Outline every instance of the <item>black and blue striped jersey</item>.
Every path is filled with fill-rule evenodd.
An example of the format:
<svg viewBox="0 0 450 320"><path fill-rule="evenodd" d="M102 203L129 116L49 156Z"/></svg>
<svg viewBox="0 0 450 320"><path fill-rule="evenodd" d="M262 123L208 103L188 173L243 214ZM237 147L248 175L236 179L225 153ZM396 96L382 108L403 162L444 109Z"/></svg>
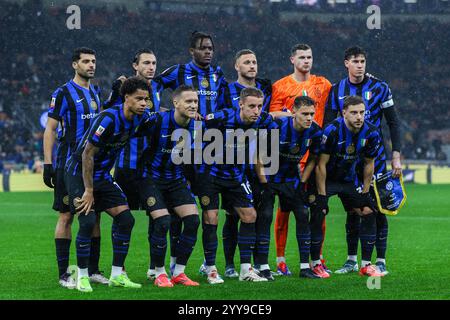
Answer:
<svg viewBox="0 0 450 320"><path fill-rule="evenodd" d="M153 81L161 84L164 89L169 88L174 90L181 85L188 85L193 87L197 90L199 101L199 107L198 112L203 116L215 111L217 109L220 90L227 84L222 69L218 66L211 66L206 69L203 69L194 64L194 61L187 64L178 64L169 68L156 77L155 77Z"/></svg>
<svg viewBox="0 0 450 320"><path fill-rule="evenodd" d="M101 106L100 95L100 91L99 87L91 84L88 89L81 87L72 80L56 89L52 95L51 101L48 112L48 116L60 122L60 128L58 131L58 140L57 151L56 168L63 169L67 161L93 120L99 112L99 107Z"/></svg>
<svg viewBox="0 0 450 320"><path fill-rule="evenodd" d="M131 122L125 118L123 105L118 105L103 111L97 116L77 146L76 150L72 155L66 165L66 170L69 174L74 175L81 174L82 158L82 154L88 141L99 149L94 158L94 168L93 177L94 181L107 180L111 181L112 177L110 172L114 165L118 156L123 148L136 133L136 130L139 126L140 122L148 117L148 113L144 113L144 116L135 116Z"/></svg>
<svg viewBox="0 0 450 320"><path fill-rule="evenodd" d="M351 83L348 77L333 85L330 91L326 107L326 111L330 110L331 112L338 113L342 116L344 97L354 95L363 97L366 106L365 119L378 128L381 138L383 138L381 129L382 127L381 123L384 110L394 106L392 94L390 89L387 83L374 77L366 75L361 83L357 84ZM376 161L386 161L385 147L382 140L382 144L377 154Z"/></svg>
<svg viewBox="0 0 450 320"><path fill-rule="evenodd" d="M206 173L219 178L227 180L233 180L241 183L244 179L244 174L246 166L253 159L249 159L248 155L249 145L251 137L249 135L244 139L245 130L250 129L257 129L249 132L256 135L258 129L267 128L274 120L270 113L263 112L255 123L245 123L240 116L240 111L233 108L227 108L205 116L205 125L208 129L212 128L219 129L224 140L221 148L215 152L214 156L223 158L222 164L216 162L211 165L207 165L204 163L196 168L198 173ZM257 136L253 137L257 140ZM241 130L240 132L235 130Z"/></svg>
<svg viewBox="0 0 450 320"><path fill-rule="evenodd" d="M195 122L192 118L187 127L180 126L175 120L174 116L175 110L165 112L158 112L152 113L150 117L138 128L138 135L145 135L149 140L149 146L144 152L145 164L144 166L143 177L148 177L167 180L174 180L184 178L183 169L182 165L174 163L172 156L176 152L181 158L185 144L190 142L193 143L195 124ZM189 134L189 140L177 139L177 129L182 129ZM191 143L185 147L191 150Z"/></svg>
<svg viewBox="0 0 450 320"><path fill-rule="evenodd" d="M269 127L269 135L272 130L278 130L279 134L279 168L276 174L266 176L268 181L274 183L282 183L295 181L300 179L300 174L299 165L300 161L309 149L310 154L318 155L320 151L320 144L322 135L322 131L320 127L317 123L313 122L311 127L300 132L294 128L294 118L290 117L283 117L275 120Z"/></svg>
<svg viewBox="0 0 450 320"><path fill-rule="evenodd" d="M239 82L235 81L223 87L220 93L219 98L218 109L230 108L234 108L239 109L240 92L246 87L242 85ZM271 81L267 79L261 79L257 78L255 81L256 85L256 88L260 89L264 94L264 99L262 111L265 112L269 112L269 108L271 99L272 89Z"/></svg>
<svg viewBox="0 0 450 320"><path fill-rule="evenodd" d="M352 133L346 126L343 118L338 118L327 125L323 130L321 141L320 153L329 154L330 158L327 164L327 179L339 182L352 182L356 184L358 172L357 164L363 162L365 158L376 158L379 152L381 145L381 137L377 128L369 122L365 122L359 133Z"/></svg>
<svg viewBox="0 0 450 320"><path fill-rule="evenodd" d="M124 147L117 159L116 168L123 169L132 169L141 171L143 168L143 163L142 156L144 151L148 146L148 142L146 137L136 137L130 139L129 143ZM150 112L156 112L160 110L161 97L162 87L159 83L152 81L148 89L149 94L147 98L147 107ZM115 105L119 105L123 103L123 98L116 92L120 89L117 85L115 91L113 86L113 91L103 106L108 107Z"/></svg>

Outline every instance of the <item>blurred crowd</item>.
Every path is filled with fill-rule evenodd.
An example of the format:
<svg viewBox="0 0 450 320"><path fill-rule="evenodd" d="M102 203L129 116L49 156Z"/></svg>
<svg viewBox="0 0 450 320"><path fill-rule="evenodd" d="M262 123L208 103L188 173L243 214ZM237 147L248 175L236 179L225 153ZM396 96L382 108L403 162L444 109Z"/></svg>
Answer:
<svg viewBox="0 0 450 320"><path fill-rule="evenodd" d="M31 1L23 5L0 1L1 45L0 77L0 160L29 164L42 154L42 127L39 120L42 113L47 109L51 93L74 75L71 66L71 51L78 46L92 47L97 53L97 67L95 83L101 85L103 99L107 98L113 80L122 74L131 75L131 61L136 50L143 47L152 48L158 59L158 73L175 63L189 62L188 41L191 31L200 30L211 33L215 40L215 63L222 67L228 80L234 81L233 55L240 49L249 48L257 53L260 76L275 81L293 71L289 61L290 47L296 43L307 43L313 47L314 61L313 73L325 76L333 83L347 75L343 64L343 53L346 48L358 44L368 51L368 72L388 82L392 90L401 121L404 141L403 155L408 159L436 158L438 153L417 152L419 148L433 148L432 140L437 145L450 144L450 138L442 135L429 136L429 132L448 128L450 92L450 66L447 62L450 37L450 23L437 20L413 20L383 19L381 30L367 30L366 21L359 18L335 19L326 22L305 18L295 21L284 21L269 8L254 6L232 12L218 8L209 12L169 12L149 0L148 7L136 13L123 7L81 7L81 30L68 30L66 7L42 7L41 1Z"/></svg>

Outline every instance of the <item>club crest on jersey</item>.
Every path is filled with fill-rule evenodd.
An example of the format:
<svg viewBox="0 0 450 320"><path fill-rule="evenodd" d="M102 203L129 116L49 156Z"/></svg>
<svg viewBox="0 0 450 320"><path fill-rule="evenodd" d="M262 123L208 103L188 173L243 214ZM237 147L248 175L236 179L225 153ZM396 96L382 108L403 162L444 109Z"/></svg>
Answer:
<svg viewBox="0 0 450 320"><path fill-rule="evenodd" d="M50 105L50 108L54 108L55 107L56 97L52 97Z"/></svg>
<svg viewBox="0 0 450 320"><path fill-rule="evenodd" d="M147 98L146 100L147 104L147 108L150 109L151 109L155 106L154 105L150 98Z"/></svg>
<svg viewBox="0 0 450 320"><path fill-rule="evenodd" d="M327 140L327 136L326 135L322 135L321 144L325 144Z"/></svg>
<svg viewBox="0 0 450 320"><path fill-rule="evenodd" d="M216 82L217 82L217 76L218 75L214 74L211 76L213 77L213 81Z"/></svg>
<svg viewBox="0 0 450 320"><path fill-rule="evenodd" d="M370 100L372 97L372 92L370 91L366 91L364 94L365 101L366 100Z"/></svg>
<svg viewBox="0 0 450 320"><path fill-rule="evenodd" d="M99 126L95 133L96 136L98 137L102 136L101 135L105 130L105 128L101 126Z"/></svg>
<svg viewBox="0 0 450 320"><path fill-rule="evenodd" d="M355 152L355 148L353 144L352 144L348 146L346 150L347 153L349 154L353 154Z"/></svg>
<svg viewBox="0 0 450 320"><path fill-rule="evenodd" d="M214 114L212 113L207 115L206 114L205 120L210 120L214 119Z"/></svg>
<svg viewBox="0 0 450 320"><path fill-rule="evenodd" d="M95 111L96 109L97 111L98 106L95 100L93 98L91 101L91 109Z"/></svg>
<svg viewBox="0 0 450 320"><path fill-rule="evenodd" d="M209 83L207 79L205 78L203 78L201 82L201 86L204 88L207 88L209 85Z"/></svg>

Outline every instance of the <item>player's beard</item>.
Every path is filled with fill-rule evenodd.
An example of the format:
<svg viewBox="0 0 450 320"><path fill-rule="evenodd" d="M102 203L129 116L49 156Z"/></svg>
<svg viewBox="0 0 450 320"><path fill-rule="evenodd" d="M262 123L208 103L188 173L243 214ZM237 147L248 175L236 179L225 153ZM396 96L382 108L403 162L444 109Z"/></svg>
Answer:
<svg viewBox="0 0 450 320"><path fill-rule="evenodd" d="M89 80L94 78L95 72L94 73L91 77L87 72L77 72L78 76L79 76L84 79L84 80L89 81Z"/></svg>

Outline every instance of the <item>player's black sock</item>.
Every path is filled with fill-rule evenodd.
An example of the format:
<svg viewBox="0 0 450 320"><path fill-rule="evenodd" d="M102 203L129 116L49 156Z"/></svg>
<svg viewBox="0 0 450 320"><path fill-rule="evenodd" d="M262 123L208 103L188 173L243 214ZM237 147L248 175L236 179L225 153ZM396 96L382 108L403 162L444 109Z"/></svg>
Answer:
<svg viewBox="0 0 450 320"><path fill-rule="evenodd" d="M246 223L241 221L238 236L238 244L240 252L240 264L247 263L251 263L251 257L255 246L256 240L256 232L255 223Z"/></svg>
<svg viewBox="0 0 450 320"><path fill-rule="evenodd" d="M311 220L310 224L311 234L311 260L320 260L320 252L322 244L323 239L323 235L322 224L325 217L323 213L316 210L313 206L311 209Z"/></svg>
<svg viewBox="0 0 450 320"><path fill-rule="evenodd" d="M153 232L151 238L151 261L155 263L155 267L163 267L164 265L165 258L167 246L167 234L169 230L170 226L170 215L164 215L153 220Z"/></svg>
<svg viewBox="0 0 450 320"><path fill-rule="evenodd" d="M386 215L379 212L378 213L377 211L376 216L377 235L376 244L377 258L384 259L385 259L386 255L387 244L388 230L388 223Z"/></svg>
<svg viewBox="0 0 450 320"><path fill-rule="evenodd" d="M217 231L217 225L207 224L202 224L203 228L202 240L205 258L205 261L207 266L211 266L215 265L217 246L218 246Z"/></svg>
<svg viewBox="0 0 450 320"><path fill-rule="evenodd" d="M60 277L67 272L67 270L69 263L71 239L56 238L55 240L56 254L58 266L59 273L59 277Z"/></svg>
<svg viewBox="0 0 450 320"><path fill-rule="evenodd" d="M226 265L227 266L234 266L234 257L237 245L238 225L238 218L234 215L228 212L225 216L225 221L222 232L223 242L223 247Z"/></svg>
<svg viewBox="0 0 450 320"><path fill-rule="evenodd" d="M126 257L128 253L129 245L131 237L131 233L135 222L135 220L133 216L129 210L125 210L113 218L115 223L117 224L117 231L113 235L113 261L112 265L118 267L123 267Z"/></svg>
<svg viewBox="0 0 450 320"><path fill-rule="evenodd" d="M175 213L171 213L170 215L171 219L169 232L170 236L170 250L172 258L177 256L176 244L177 245L179 237L182 231L183 222L181 218L176 214Z"/></svg>
<svg viewBox="0 0 450 320"><path fill-rule="evenodd" d="M89 262L92 232L96 222L96 215L92 213L88 215L80 214L78 219L79 221L79 229L76 240L77 264L80 269L84 269L88 268Z"/></svg>
<svg viewBox="0 0 450 320"><path fill-rule="evenodd" d="M148 214L149 219L148 230L148 234L149 252L150 261L149 265L149 269L155 269L155 264L152 259L151 256L151 238L153 233L154 223L153 218L149 215Z"/></svg>
<svg viewBox="0 0 450 320"><path fill-rule="evenodd" d="M371 261L372 254L376 239L376 220L375 213L370 213L372 214L366 215L361 217L361 226L360 235L362 254L362 260Z"/></svg>
<svg viewBox="0 0 450 320"><path fill-rule="evenodd" d="M189 215L182 218L183 230L179 237L178 242L176 246L176 253L175 257L177 258L176 263L180 265L186 265L189 258L194 248L197 238L197 233L200 222L198 215L194 214L195 215Z"/></svg>
<svg viewBox="0 0 450 320"><path fill-rule="evenodd" d="M306 208L300 208L293 211L296 219L296 236L298 244L298 247L300 255L300 263L309 263L309 256L311 249L311 234L310 227L308 219L309 213Z"/></svg>
<svg viewBox="0 0 450 320"><path fill-rule="evenodd" d="M94 237L92 238L91 239L91 249L90 254L88 272L89 270L89 275L96 274L94 273L99 273L99 268L100 250L100 246L101 242L100 237Z"/></svg>
<svg viewBox="0 0 450 320"><path fill-rule="evenodd" d="M273 206L267 206L265 211L264 209L258 211L255 225L256 235L256 240L254 254L254 261L255 265L261 265L268 264L268 259L270 243L270 228L272 223L273 215Z"/></svg>
<svg viewBox="0 0 450 320"><path fill-rule="evenodd" d="M347 218L345 227L346 229L346 238L348 251L348 255L357 255L359 239L360 228L361 220L360 216L355 213L351 213L347 212Z"/></svg>
<svg viewBox="0 0 450 320"><path fill-rule="evenodd" d="M270 244L270 233L266 234L257 233L256 235L256 239L254 257L254 261L255 265L261 265L268 264L268 259Z"/></svg>

